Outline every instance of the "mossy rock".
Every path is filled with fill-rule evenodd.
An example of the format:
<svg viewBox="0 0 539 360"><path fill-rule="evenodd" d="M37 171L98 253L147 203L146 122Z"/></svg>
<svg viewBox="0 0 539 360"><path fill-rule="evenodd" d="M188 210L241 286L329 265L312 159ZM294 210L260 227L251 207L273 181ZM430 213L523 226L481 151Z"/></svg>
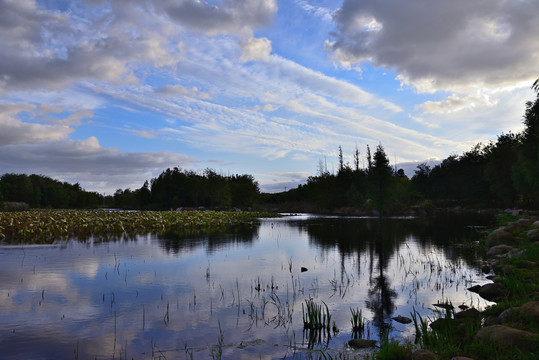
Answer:
<svg viewBox="0 0 539 360"><path fill-rule="evenodd" d="M486 245L489 247L502 244L509 245L516 243L516 239L514 235L505 228L502 227L495 230L491 233L488 236L486 240Z"/></svg>
<svg viewBox="0 0 539 360"><path fill-rule="evenodd" d="M502 325L494 325L492 326L484 327L479 330L475 336L476 340L488 343L504 348L515 347L521 350L530 351L535 351L537 347L539 336L536 334L526 331L517 329Z"/></svg>

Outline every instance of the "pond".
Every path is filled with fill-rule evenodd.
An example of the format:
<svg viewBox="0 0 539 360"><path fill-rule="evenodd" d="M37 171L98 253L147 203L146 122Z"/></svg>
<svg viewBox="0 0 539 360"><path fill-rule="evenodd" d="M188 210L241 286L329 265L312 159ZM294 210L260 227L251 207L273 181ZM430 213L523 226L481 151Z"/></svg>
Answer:
<svg viewBox="0 0 539 360"><path fill-rule="evenodd" d="M414 310L423 316L434 316L435 304L450 302L455 306L464 305L481 309L491 304L466 289L473 285L486 283L473 244L482 236L481 229L492 224L492 216L466 213L466 215L444 214L438 217L377 219L370 218L299 215L268 219L260 219L259 223L237 226L224 233L183 237L166 237L152 234L108 242L70 240L49 245L0 245L0 353L3 359L315 359L338 353L359 357L366 352L352 349L346 345L353 336L350 310L360 310L365 324L361 338L379 340L383 331L389 331L389 338L414 341L414 324L402 324L391 319L398 315L409 317ZM316 331L304 330L303 311L309 299L330 313L331 329ZM456 246L463 241L471 246Z"/></svg>

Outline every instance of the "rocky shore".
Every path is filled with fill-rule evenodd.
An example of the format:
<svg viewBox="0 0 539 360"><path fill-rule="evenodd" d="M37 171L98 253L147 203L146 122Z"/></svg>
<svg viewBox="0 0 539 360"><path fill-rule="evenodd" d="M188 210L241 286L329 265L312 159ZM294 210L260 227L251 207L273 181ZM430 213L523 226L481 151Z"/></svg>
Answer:
<svg viewBox="0 0 539 360"><path fill-rule="evenodd" d="M468 289L479 294L483 298L497 303L482 312L470 308L459 312L453 312L453 316L440 319L430 324L431 331L440 332L440 340L446 336L452 338L462 350L462 356L448 355L436 350L441 344L433 344L422 349L411 352L411 360L438 359L465 360L473 359L477 360L494 358L499 359L536 359L539 353L539 217L537 213L526 212L518 210L506 210L503 217L509 217L512 221L492 231L485 239L485 256L481 265L482 270L492 282L481 286L475 286Z"/></svg>

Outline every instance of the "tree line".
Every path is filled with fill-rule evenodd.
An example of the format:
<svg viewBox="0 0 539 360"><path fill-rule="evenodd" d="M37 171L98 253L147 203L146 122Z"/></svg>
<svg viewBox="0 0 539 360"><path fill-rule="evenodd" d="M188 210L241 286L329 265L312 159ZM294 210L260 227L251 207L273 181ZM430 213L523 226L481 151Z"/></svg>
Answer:
<svg viewBox="0 0 539 360"><path fill-rule="evenodd" d="M5 174L0 177L0 204L4 203L9 204L8 209L17 209L26 207L39 208L94 208L103 203L103 196L95 192L84 191L78 183L70 184L66 182L62 182L42 175L10 174ZM18 207L14 203L19 203Z"/></svg>
<svg viewBox="0 0 539 360"><path fill-rule="evenodd" d="M212 169L205 169L202 175L190 170L183 170L176 167L166 169L158 177L144 183L142 187L133 191L129 189L118 189L113 196L112 205L118 208L151 209L161 209L196 208L200 207L221 209L238 208L244 209L252 206L257 202L260 191L258 184L252 175L222 175L217 173Z"/></svg>
<svg viewBox="0 0 539 360"><path fill-rule="evenodd" d="M205 169L202 174L175 167L164 171L157 177L145 182L139 189L119 189L112 195L106 196L93 192L83 190L78 183L72 185L66 182L61 182L42 175L6 174L0 177L0 203L8 204L8 210L20 210L28 207L37 208L87 208L108 207L126 209L166 210L181 208L197 208L201 207L227 209L235 207L244 209L250 207L258 201L259 192L258 184L251 175L231 175L227 176L218 174L213 169Z"/></svg>

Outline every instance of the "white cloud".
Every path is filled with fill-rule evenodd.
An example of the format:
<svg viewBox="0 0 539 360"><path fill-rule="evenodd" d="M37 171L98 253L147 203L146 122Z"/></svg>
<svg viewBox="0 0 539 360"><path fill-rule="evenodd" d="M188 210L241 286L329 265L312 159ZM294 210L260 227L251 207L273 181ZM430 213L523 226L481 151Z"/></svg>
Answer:
<svg viewBox="0 0 539 360"><path fill-rule="evenodd" d="M266 38L248 38L240 42L240 46L242 50L242 54L239 60L244 62L260 60L265 61L269 60L270 55L271 51L271 41Z"/></svg>
<svg viewBox="0 0 539 360"><path fill-rule="evenodd" d="M0 103L0 146L20 144L35 144L63 140L68 138L69 134L73 132L73 128L62 125L48 125L28 122L24 122L17 118L17 115L27 113L35 109L35 105L17 103Z"/></svg>
<svg viewBox="0 0 539 360"><path fill-rule="evenodd" d="M362 1L344 0L342 7L333 14L337 29L332 35L328 46L334 53L336 59L346 64L370 61L374 66L395 69L404 82L412 85L421 91L461 88L469 84L482 84L489 87L496 87L523 81L529 81L537 77L536 68L539 57L539 23L536 16L539 11L539 2L533 1L473 0L404 2L396 0L370 0ZM374 30L369 24L376 24Z"/></svg>

